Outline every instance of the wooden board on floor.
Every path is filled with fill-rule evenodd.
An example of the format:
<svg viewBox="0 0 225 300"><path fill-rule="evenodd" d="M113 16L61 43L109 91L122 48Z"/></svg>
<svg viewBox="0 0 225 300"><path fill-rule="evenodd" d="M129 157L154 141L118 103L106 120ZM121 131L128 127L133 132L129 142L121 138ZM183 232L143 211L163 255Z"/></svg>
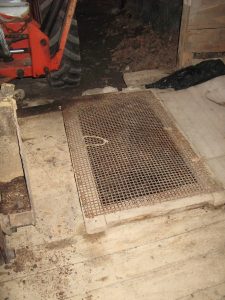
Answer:
<svg viewBox="0 0 225 300"><path fill-rule="evenodd" d="M198 53L209 52L224 52L225 50L225 28L217 28L213 29L204 29L203 33L202 29L196 30L189 30L186 45L186 49L187 51L192 53L194 52Z"/></svg>
<svg viewBox="0 0 225 300"><path fill-rule="evenodd" d="M181 298L178 300L194 300L192 299L201 300L209 299L212 300L220 300L224 299L225 291L225 282L223 282L219 284L216 284L207 288L201 290L201 289L187 296Z"/></svg>
<svg viewBox="0 0 225 300"><path fill-rule="evenodd" d="M189 25L190 29L200 29L204 28L209 29L216 28L225 27L225 2L222 0L204 0L198 1L200 0L194 0L192 1L191 10Z"/></svg>
<svg viewBox="0 0 225 300"><path fill-rule="evenodd" d="M117 246L123 237L120 237L121 230L117 227L117 244L111 248L111 253L107 255L104 249L107 244L103 243L104 238L98 237L92 239L88 249L96 255L96 258L89 254L89 259L85 259L85 251L78 262L76 262L76 250L78 245L74 244L73 248L74 252L68 251L70 246L61 244L64 261L58 262L60 249L60 243L55 243L55 254L49 260L46 265L42 264L42 260L38 260L34 253L27 266L25 261L23 266L18 258L18 264L12 265L15 272L14 278L10 280L4 280L0 285L3 296L14 299L20 292L20 285L23 284L23 299L44 299L45 295L50 300L57 299L61 293L65 299L85 299L85 294L92 295L94 299L126 299L125 294L129 295L129 299L147 299L151 294L151 299L161 299L175 299L190 294L200 288L204 288L215 282L221 282L225 280L224 264L225 260L225 253L221 251L225 242L224 238L225 220L210 224L198 229L163 239L156 239L155 242L139 241L137 247L132 242L132 238L127 241L127 250L120 251ZM42 251L49 253L52 245L41 245ZM165 224L164 228L170 236L170 225L173 221ZM203 277L199 275L204 268L210 269L210 275L206 272ZM129 229L124 227L124 233L128 233ZM113 296L106 298L107 293ZM24 266L27 270L23 275ZM201 224L201 218L197 218ZM42 265L42 271L38 265ZM131 287L135 285L135 290ZM98 243L102 240L101 245ZM98 248L100 252L96 252Z"/></svg>

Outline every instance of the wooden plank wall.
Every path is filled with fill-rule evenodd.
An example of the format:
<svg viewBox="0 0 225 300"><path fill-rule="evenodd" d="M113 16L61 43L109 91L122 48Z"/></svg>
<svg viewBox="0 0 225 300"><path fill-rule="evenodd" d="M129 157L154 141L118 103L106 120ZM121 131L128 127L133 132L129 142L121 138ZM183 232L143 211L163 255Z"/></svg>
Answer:
<svg viewBox="0 0 225 300"><path fill-rule="evenodd" d="M180 38L178 54L179 61L178 63L180 67L195 63L194 53L211 53L211 57L218 57L218 53L220 52L225 52L225 0L184 0L182 20L181 28L180 33ZM221 53L221 57L224 55Z"/></svg>

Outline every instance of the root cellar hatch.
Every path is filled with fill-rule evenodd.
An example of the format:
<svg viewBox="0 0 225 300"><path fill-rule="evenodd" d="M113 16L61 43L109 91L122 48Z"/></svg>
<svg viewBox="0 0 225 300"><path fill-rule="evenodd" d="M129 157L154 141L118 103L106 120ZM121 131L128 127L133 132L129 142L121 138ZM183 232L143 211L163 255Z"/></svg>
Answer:
<svg viewBox="0 0 225 300"><path fill-rule="evenodd" d="M216 185L208 175L203 163L193 151L189 144L175 126L160 103L151 92L139 92L137 93L126 93L91 96L66 108L64 112L64 120L77 184L84 217L90 219L99 216L140 207L152 206L158 203L194 196L203 193L208 193L216 190Z"/></svg>

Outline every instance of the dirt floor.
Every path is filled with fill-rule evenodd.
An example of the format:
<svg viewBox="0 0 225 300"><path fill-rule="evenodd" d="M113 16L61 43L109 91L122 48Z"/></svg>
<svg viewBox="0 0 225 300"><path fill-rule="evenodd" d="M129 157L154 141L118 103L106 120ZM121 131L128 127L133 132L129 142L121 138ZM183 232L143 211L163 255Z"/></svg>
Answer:
<svg viewBox="0 0 225 300"><path fill-rule="evenodd" d="M30 209L30 203L27 189L26 184L24 177L18 177L8 183L0 183L0 191L1 195L0 208L0 213L5 214L9 214L18 213L31 210Z"/></svg>
<svg viewBox="0 0 225 300"><path fill-rule="evenodd" d="M122 18L115 21L118 22L118 28L121 21L128 21L127 25L124 26L128 32L116 47L116 48L111 51L112 55L112 63L116 65L122 72L131 71L131 72L144 70L147 69L156 69L171 70L175 69L176 65L177 42L177 38L175 32L173 32L168 36L161 36L157 33L148 25L142 26L137 22L135 27L135 22L131 22L126 15L126 19ZM167 48L167 53L164 52ZM111 38L114 36L112 34Z"/></svg>

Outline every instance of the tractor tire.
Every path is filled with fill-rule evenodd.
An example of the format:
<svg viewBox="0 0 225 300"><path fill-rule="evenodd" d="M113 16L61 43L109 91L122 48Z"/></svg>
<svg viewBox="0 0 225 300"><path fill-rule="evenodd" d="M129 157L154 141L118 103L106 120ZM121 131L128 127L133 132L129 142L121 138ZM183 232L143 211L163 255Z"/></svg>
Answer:
<svg viewBox="0 0 225 300"><path fill-rule="evenodd" d="M74 15L64 51L63 56L59 70L54 71L50 72L47 76L48 81L51 86L61 88L71 86L78 86L80 82L81 74L81 63L79 42L77 22ZM55 22L54 26L52 30L49 34L50 48L50 54L52 58L55 56L59 48L60 35L66 14L68 0L64 1L63 0L63 4ZM45 21L48 16L51 9L54 4L54 0L39 0L41 17L42 21L42 26L44 26ZM41 29L45 32L45 27Z"/></svg>
<svg viewBox="0 0 225 300"><path fill-rule="evenodd" d="M41 16L41 21L43 21L48 13L49 9L50 9L53 2L53 0L38 0L39 8ZM31 0L30 2L32 2Z"/></svg>
<svg viewBox="0 0 225 300"><path fill-rule="evenodd" d="M70 30L68 36L62 59L61 65L59 70L53 71L49 73L47 78L50 85L53 87L61 88L66 87L71 87L71 86L75 87L79 85L81 77L81 62L79 42L77 23L75 17L72 21Z"/></svg>

